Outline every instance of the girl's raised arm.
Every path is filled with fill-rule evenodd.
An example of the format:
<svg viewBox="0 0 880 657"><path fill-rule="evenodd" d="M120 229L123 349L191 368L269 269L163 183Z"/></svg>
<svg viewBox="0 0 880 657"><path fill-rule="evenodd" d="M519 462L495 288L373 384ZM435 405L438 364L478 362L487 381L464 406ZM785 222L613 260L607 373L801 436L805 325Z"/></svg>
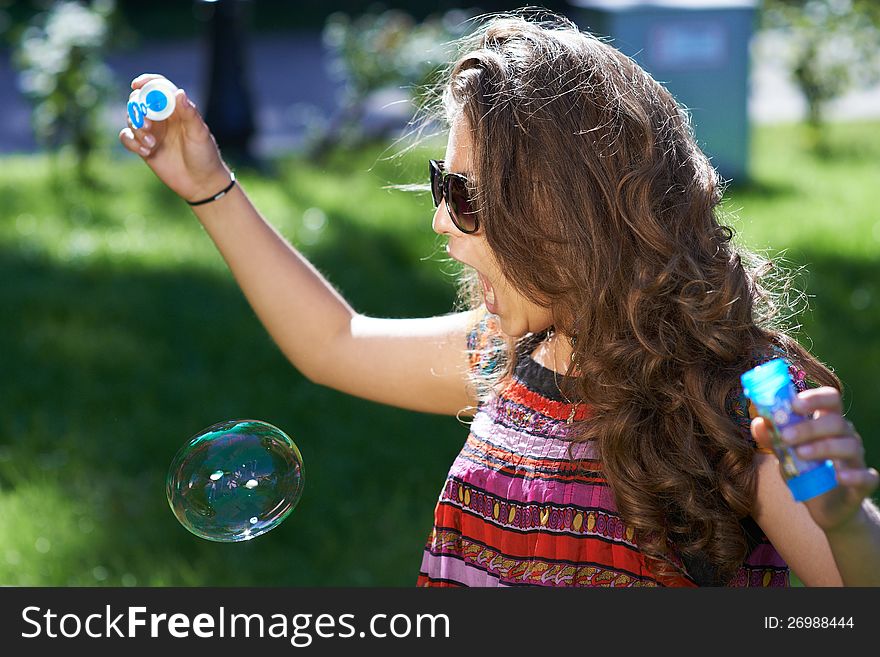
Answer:
<svg viewBox="0 0 880 657"><path fill-rule="evenodd" d="M262 217L237 183L222 198L192 207L226 261L248 301L285 356L310 380L360 397L413 410L453 415L474 403L467 381L466 337L475 319L471 311L424 319L378 319L358 315L320 273ZM178 89L174 114L163 122L146 121L141 129L130 125L120 132L120 140L127 149L140 155L161 180L183 198L191 202L212 196L230 185L231 173L221 158L212 135L193 103ZM142 75L131 84L135 91L159 75Z"/></svg>

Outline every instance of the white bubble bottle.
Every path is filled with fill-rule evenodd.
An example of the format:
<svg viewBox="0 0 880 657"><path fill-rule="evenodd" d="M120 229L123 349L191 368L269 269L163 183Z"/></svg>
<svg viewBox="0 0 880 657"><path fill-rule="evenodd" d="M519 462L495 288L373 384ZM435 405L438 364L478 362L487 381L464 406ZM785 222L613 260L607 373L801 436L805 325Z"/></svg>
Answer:
<svg viewBox="0 0 880 657"><path fill-rule="evenodd" d="M138 94L127 105L128 114L132 124L136 128L143 127L145 118L155 121L161 121L167 119L174 111L176 102L175 97L177 87L167 79L163 78L153 80L147 83L140 89Z"/></svg>

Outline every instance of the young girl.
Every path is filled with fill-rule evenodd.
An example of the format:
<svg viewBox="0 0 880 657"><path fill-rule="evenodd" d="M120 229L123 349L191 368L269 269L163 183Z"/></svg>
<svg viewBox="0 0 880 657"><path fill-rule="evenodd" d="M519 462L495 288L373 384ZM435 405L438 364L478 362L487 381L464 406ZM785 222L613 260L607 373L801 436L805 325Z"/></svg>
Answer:
<svg viewBox="0 0 880 657"><path fill-rule="evenodd" d="M567 586L786 586L791 568L806 585L880 585L880 515L869 497L878 486L878 472L865 466L862 440L843 415L838 381L830 371L785 333L769 327L770 298L718 219L719 178L695 142L686 115L665 89L623 54L558 17L550 22L510 15L491 17L470 37L448 73L439 104L451 128L445 158L430 162L435 232L447 237L447 254L466 265L470 311L423 319L379 319L358 314L259 214L222 160L208 127L181 89L171 119L121 131L120 140L191 206L220 251L260 319L293 365L312 381L379 402L414 410L453 415L474 412L470 434L442 489L417 582L426 586L562 585ZM763 419L751 419L738 379L743 372L778 355L787 358L800 391L797 410L810 417L788 438L806 459L833 459L840 486L805 503L796 503L781 476ZM159 75L142 75L131 83L135 91Z"/></svg>

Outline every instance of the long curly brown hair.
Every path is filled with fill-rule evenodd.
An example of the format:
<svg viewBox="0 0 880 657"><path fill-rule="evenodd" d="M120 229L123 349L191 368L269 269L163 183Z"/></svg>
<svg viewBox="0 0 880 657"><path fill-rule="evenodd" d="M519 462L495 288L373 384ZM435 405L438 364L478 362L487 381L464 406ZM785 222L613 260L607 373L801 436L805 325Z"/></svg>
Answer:
<svg viewBox="0 0 880 657"><path fill-rule="evenodd" d="M748 545L741 521L752 513L756 487L754 449L732 417L731 402L739 389L739 376L773 345L799 364L813 381L841 388L836 376L777 324L779 305L761 281L770 263L732 244L733 231L719 221L722 183L695 140L688 116L667 90L627 56L558 15L517 13L489 16L461 44L461 52L448 71L437 103L448 120L462 112L474 138L474 195L487 239L505 275L527 298L552 310L556 330L575 339L576 395L592 408L591 418L576 427L575 440L595 440L618 508L659 576L672 575L676 562L671 553L710 565L715 585L728 582L747 555ZM473 307L480 304L479 286L466 276L461 288Z"/></svg>

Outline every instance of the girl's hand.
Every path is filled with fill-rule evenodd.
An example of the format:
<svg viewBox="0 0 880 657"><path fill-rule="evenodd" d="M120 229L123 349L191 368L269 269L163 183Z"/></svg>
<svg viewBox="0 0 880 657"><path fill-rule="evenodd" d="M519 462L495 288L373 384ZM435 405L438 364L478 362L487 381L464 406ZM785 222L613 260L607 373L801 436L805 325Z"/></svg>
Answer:
<svg viewBox="0 0 880 657"><path fill-rule="evenodd" d="M154 122L145 118L143 128L135 129L129 118L128 126L119 132L119 139L127 149L139 155L162 181L171 189L187 201L194 201L209 197L225 187L230 182L230 171L222 159L213 136L195 106L182 89L178 89L175 98L176 103L174 113L165 120ZM143 74L134 79L131 84L133 90L130 99L149 81L164 77L156 74Z"/></svg>
<svg viewBox="0 0 880 657"><path fill-rule="evenodd" d="M804 460L832 460L837 474L838 486L824 494L806 501L805 504L817 525L827 532L841 529L858 514L864 499L869 496L877 489L880 478L876 469L865 467L863 441L851 423L843 417L841 395L835 388L823 387L800 392L793 404L794 411L809 418L786 430L782 437L785 442L796 447L796 454ZM768 424L761 416L752 420L751 429L756 442L763 447L771 447L771 432Z"/></svg>

